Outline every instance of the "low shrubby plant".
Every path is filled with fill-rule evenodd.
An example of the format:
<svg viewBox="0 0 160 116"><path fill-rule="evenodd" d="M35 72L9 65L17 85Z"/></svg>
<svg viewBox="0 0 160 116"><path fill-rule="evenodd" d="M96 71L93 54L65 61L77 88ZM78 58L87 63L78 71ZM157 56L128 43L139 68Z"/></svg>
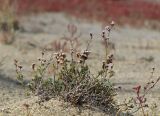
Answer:
<svg viewBox="0 0 160 116"><path fill-rule="evenodd" d="M39 102L49 100L54 97L61 97L64 101L69 102L73 105L78 106L82 106L86 104L92 107L92 106L108 112L112 110L112 109L116 109L116 104L114 98L116 94L116 90L113 84L111 83L110 78L114 75L113 66L113 54L110 54L108 49L110 33L114 25L113 21L110 25L106 27L102 34L102 38L105 44L104 45L105 58L103 62L101 62L101 69L97 70L93 75L90 70L91 66L87 64L88 58L91 53L90 49L90 45L94 37L92 33L90 33L90 38L88 41L86 48L83 52L77 52L73 45L74 41L73 34L71 29L71 35L69 39L68 39L71 45L70 51L70 55L69 57L61 50L58 52L51 54L50 58L46 58L45 52L42 52L41 58L38 59L38 63L34 63L32 66L32 71L33 77L28 84L24 84L24 76L22 70L23 68L16 59L15 62L17 77L18 81L23 85L29 88L31 92L40 97Z"/></svg>
<svg viewBox="0 0 160 116"><path fill-rule="evenodd" d="M73 46L72 47L76 53L81 45L80 41L79 40L80 36L81 38L81 34L82 33L78 32L78 29L76 25L72 24L68 24L67 29L67 33L68 31L69 35L65 35L61 38L59 39L61 40L56 40L52 41L49 45L46 45L45 50L50 51L55 51L57 52L61 50L66 53L68 53L70 51L69 46Z"/></svg>

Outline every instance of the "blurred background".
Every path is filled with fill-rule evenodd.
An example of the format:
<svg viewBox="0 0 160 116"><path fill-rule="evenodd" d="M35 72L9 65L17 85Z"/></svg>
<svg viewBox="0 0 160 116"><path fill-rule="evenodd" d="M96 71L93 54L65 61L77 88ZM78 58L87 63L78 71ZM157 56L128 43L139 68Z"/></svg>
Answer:
<svg viewBox="0 0 160 116"><path fill-rule="evenodd" d="M113 20L119 24L123 25L128 24L136 26L149 26L153 28L159 28L160 25L158 21L160 21L160 0L0 0L1 9L7 9L8 6L10 10L12 6L12 9L17 15L21 15L33 13L52 12L61 12L69 14L79 18L87 19L91 21L92 20L97 20L101 22L105 22L108 21Z"/></svg>

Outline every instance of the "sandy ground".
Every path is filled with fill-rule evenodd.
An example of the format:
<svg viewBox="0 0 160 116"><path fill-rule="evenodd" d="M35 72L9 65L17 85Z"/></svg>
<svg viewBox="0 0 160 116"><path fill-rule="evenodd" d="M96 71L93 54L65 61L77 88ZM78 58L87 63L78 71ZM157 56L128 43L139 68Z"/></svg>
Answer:
<svg viewBox="0 0 160 116"><path fill-rule="evenodd" d="M74 18L70 16L63 14L47 13L34 15L25 16L20 19L20 23L23 29L22 31L17 33L16 37L16 41L11 45L6 45L0 44L0 51L1 55L0 57L3 61L1 66L0 83L0 90L1 88L0 97L0 111L2 116L14 115L15 116L23 116L27 111L23 109L25 103L29 103L33 107L32 114L44 116L47 112L49 115L58 115L56 116L65 115L78 115L78 112L74 112L76 108L64 109L61 102L54 99L46 103L46 107L49 105L48 109L44 107L40 108L37 112L36 108L39 107L34 104L36 98L31 98L26 96L23 88L19 85L17 83L15 75L14 59L18 60L22 63L24 67L25 73L30 80L32 75L29 73L31 64L37 60L41 53L41 49L47 45L52 41L62 38L64 34L67 34L67 26L70 22L76 24L78 28L78 32L83 33L79 41L84 44L79 49L84 49L85 44L89 37L89 33L92 32L94 35L94 37L91 50L93 59L89 61L90 65L94 66L98 62L97 58L103 60L103 48L101 44L101 35L102 27L108 23L104 24L97 22L91 22ZM140 84L143 86L147 81L150 77L152 68L155 67L155 79L160 75L160 56L160 30L152 30L145 28L134 28L127 26L123 27L119 27L117 23L111 35L111 40L115 45L115 50L113 51L115 58L114 68L116 73L112 80L116 86L121 86L122 88L118 93L118 102L122 101L126 98L135 96L132 88ZM149 98L148 101L150 104L155 103L160 106L160 88L159 83L148 95ZM101 112L88 110L90 111L83 112L81 115L106 115Z"/></svg>

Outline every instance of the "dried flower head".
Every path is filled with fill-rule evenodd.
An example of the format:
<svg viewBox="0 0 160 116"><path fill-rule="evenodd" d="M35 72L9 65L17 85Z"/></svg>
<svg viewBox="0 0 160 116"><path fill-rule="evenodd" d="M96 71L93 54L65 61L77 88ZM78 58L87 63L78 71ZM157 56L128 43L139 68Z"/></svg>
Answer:
<svg viewBox="0 0 160 116"><path fill-rule="evenodd" d="M105 29L105 30L110 32L111 30L110 26L106 26Z"/></svg>
<svg viewBox="0 0 160 116"><path fill-rule="evenodd" d="M113 20L111 23L112 28L115 24L115 22Z"/></svg>
<svg viewBox="0 0 160 116"><path fill-rule="evenodd" d="M55 57L57 61L57 64L64 64L64 63L66 60L66 54L61 51L57 53L54 53Z"/></svg>
<svg viewBox="0 0 160 116"><path fill-rule="evenodd" d="M89 55L89 54L92 52L88 51L85 50L84 52L80 53L78 52L76 55L79 60L78 62L83 63L87 60Z"/></svg>
<svg viewBox="0 0 160 116"><path fill-rule="evenodd" d="M35 64L36 66L35 62L33 65L32 63L32 70L35 70Z"/></svg>
<svg viewBox="0 0 160 116"><path fill-rule="evenodd" d="M105 30L103 30L102 33L102 38L105 38Z"/></svg>
<svg viewBox="0 0 160 116"><path fill-rule="evenodd" d="M73 24L69 24L68 27L68 32L72 35L70 36L74 36L74 35L77 31L77 26L76 26Z"/></svg>
<svg viewBox="0 0 160 116"><path fill-rule="evenodd" d="M93 37L93 33L90 33L91 40Z"/></svg>
<svg viewBox="0 0 160 116"><path fill-rule="evenodd" d="M141 87L140 85L137 86L132 88L136 91L137 95L139 95Z"/></svg>
<svg viewBox="0 0 160 116"><path fill-rule="evenodd" d="M24 103L23 105L27 110L29 108L29 104Z"/></svg>
<svg viewBox="0 0 160 116"><path fill-rule="evenodd" d="M40 53L43 55L41 56L44 56L44 52Z"/></svg>
<svg viewBox="0 0 160 116"><path fill-rule="evenodd" d="M17 67L21 70L23 67L20 65Z"/></svg>

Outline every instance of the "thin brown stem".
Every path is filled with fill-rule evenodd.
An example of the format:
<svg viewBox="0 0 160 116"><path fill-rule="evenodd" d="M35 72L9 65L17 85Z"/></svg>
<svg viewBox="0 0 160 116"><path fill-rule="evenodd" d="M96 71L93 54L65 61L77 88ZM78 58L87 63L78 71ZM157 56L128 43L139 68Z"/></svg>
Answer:
<svg viewBox="0 0 160 116"><path fill-rule="evenodd" d="M141 111L142 109L143 116L145 116L144 108L143 107L142 103L140 103Z"/></svg>

